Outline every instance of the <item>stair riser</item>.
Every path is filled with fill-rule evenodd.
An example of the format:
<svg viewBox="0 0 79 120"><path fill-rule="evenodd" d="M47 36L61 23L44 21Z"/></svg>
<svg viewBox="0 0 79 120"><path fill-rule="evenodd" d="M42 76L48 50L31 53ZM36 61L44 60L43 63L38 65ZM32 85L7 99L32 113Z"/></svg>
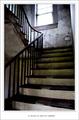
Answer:
<svg viewBox="0 0 79 120"><path fill-rule="evenodd" d="M59 79L47 78L43 79L45 78L30 78L29 81L30 84L37 84L50 85L59 85L70 86L74 86L74 79Z"/></svg>
<svg viewBox="0 0 79 120"><path fill-rule="evenodd" d="M24 88L20 88L20 93L26 95L36 96L43 97L51 98L62 99L74 100L74 92L72 91L66 91L54 90L40 89L34 89Z"/></svg>
<svg viewBox="0 0 79 120"><path fill-rule="evenodd" d="M61 111L59 110L64 111L62 110L67 111L72 110L70 109L60 108L48 106L39 104L40 103L34 104L26 103L14 101L12 103L13 108L20 110L43 110L41 111L45 110L49 111L47 110L57 110Z"/></svg>
<svg viewBox="0 0 79 120"><path fill-rule="evenodd" d="M61 68L59 69L66 68L73 68L74 66L73 62L68 62L64 63L49 63L37 64L37 68L39 69L40 68Z"/></svg>

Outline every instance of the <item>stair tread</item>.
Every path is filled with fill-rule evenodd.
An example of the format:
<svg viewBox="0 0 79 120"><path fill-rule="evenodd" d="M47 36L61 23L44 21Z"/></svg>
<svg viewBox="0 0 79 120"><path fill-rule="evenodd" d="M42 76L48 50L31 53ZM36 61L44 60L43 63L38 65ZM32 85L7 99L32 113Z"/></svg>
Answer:
<svg viewBox="0 0 79 120"><path fill-rule="evenodd" d="M56 52L58 53L49 53L43 54L40 56L45 57L51 57L60 56L58 57L63 56L68 56L73 55L73 52L68 52L62 53L64 52L60 53Z"/></svg>
<svg viewBox="0 0 79 120"><path fill-rule="evenodd" d="M46 110L47 111L52 110L50 111L54 110L55 111L56 110L61 111L65 110L63 111L69 111L74 109L63 108L55 107L54 107L41 104L37 103L35 104L29 103L17 102L13 101L12 104L17 106L16 107L16 109L14 106L12 110L33 110L34 112L34 110L38 111L36 110L40 111L38 110L45 111ZM23 107L20 107L21 106Z"/></svg>
<svg viewBox="0 0 79 120"><path fill-rule="evenodd" d="M54 63L59 64L73 64L75 62L71 61L66 61L68 62L64 61L65 62L57 62L53 63L55 62L49 63L47 64L56 64ZM43 63L37 63L40 64L45 64Z"/></svg>
<svg viewBox="0 0 79 120"><path fill-rule="evenodd" d="M62 99L50 98L40 97L36 96L32 96L19 94L20 95L16 95L11 98L12 101L18 101L26 103L30 103L34 104L38 103L43 104L49 106L56 107L65 108L74 109L74 100L68 100Z"/></svg>
<svg viewBox="0 0 79 120"><path fill-rule="evenodd" d="M53 69L58 68L56 69L68 68L69 69L70 68L74 68L74 62L66 62L58 63L60 62L52 63L54 62L50 63L37 63L37 68L35 69Z"/></svg>
<svg viewBox="0 0 79 120"><path fill-rule="evenodd" d="M44 70L40 69L42 70L33 70L33 75L44 75L48 76L46 75L50 76L48 75L57 76L65 76L63 77L68 76L74 76L74 70L72 69L47 69L49 70L45 69Z"/></svg>
<svg viewBox="0 0 79 120"><path fill-rule="evenodd" d="M51 47L43 48L43 50L47 50L58 49L68 49L66 48L70 49L68 48L72 49L72 48L71 44L70 46L66 46L58 47Z"/></svg>
<svg viewBox="0 0 79 120"><path fill-rule="evenodd" d="M60 53L65 52L63 53L68 52L70 52L71 51L72 53L72 49L70 48L66 48L64 49L50 49L52 50L48 49L49 50L43 50L43 54L52 53Z"/></svg>
<svg viewBox="0 0 79 120"><path fill-rule="evenodd" d="M41 57L40 60L38 58L37 63L47 63L52 62L50 63L55 63L60 62L58 63L67 62L73 62L74 58L73 60L73 56L66 56L62 57L63 56L59 57L56 57L44 58Z"/></svg>
<svg viewBox="0 0 79 120"><path fill-rule="evenodd" d="M34 84L41 85L39 84L46 85L51 85L56 86L54 85L59 86L74 86L75 79L74 81L74 79L70 79L62 78L61 79L57 78L49 78L51 77L43 78L39 78L35 77L37 78L33 77L30 77L29 82L29 84ZM27 84L27 83L26 82L26 84Z"/></svg>
<svg viewBox="0 0 79 120"><path fill-rule="evenodd" d="M64 90L73 91L74 90L74 86L70 86L60 85L50 85L36 84L26 84L19 87L25 88L29 88L38 89L43 89L56 90Z"/></svg>

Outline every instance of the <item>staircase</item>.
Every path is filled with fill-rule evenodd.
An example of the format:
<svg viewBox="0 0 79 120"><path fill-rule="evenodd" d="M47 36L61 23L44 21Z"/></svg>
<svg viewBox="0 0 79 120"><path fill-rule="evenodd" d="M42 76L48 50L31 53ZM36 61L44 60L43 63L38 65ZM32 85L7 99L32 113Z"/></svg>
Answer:
<svg viewBox="0 0 79 120"><path fill-rule="evenodd" d="M26 84L19 87L19 94L16 95L9 99L12 101L12 107L13 109L24 110L73 110L74 108L74 60L73 53L71 45L70 47L54 48L44 48L41 57L37 60L36 64L36 68L33 68L33 74L29 76L29 78L28 85L26 81Z"/></svg>
<svg viewBox="0 0 79 120"><path fill-rule="evenodd" d="M23 43L25 46L17 55L13 57L11 61L8 62L5 66L5 84L4 88L6 98L5 99L5 110L74 110L75 108L75 90L74 69L74 55L72 46L55 48L43 48L43 34L32 27L29 22L25 12L21 5L8 5L5 9L6 13L5 11L5 14L7 17L7 13L9 17L6 22L10 23L15 27L17 23L18 29L16 28L17 31L21 38ZM17 21L13 21L13 20L16 16L17 17ZM11 21L10 17L11 19L13 15L13 19ZM12 8L12 11L9 9Z"/></svg>

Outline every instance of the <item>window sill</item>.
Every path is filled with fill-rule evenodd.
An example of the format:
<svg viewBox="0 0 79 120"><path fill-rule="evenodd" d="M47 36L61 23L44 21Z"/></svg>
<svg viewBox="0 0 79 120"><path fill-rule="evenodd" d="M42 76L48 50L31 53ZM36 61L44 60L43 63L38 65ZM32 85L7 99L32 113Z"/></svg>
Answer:
<svg viewBox="0 0 79 120"><path fill-rule="evenodd" d="M39 31L44 30L53 29L58 27L58 23L54 23L54 24L45 25L41 26L35 26L34 28Z"/></svg>

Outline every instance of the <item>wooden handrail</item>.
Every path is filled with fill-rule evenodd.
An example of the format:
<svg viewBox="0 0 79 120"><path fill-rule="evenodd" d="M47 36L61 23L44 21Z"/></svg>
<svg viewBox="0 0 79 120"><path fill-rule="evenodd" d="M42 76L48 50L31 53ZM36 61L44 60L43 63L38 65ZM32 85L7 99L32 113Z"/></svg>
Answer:
<svg viewBox="0 0 79 120"><path fill-rule="evenodd" d="M14 95L19 93L19 86L24 85L22 84L26 84L25 80L26 81L27 78L27 83L29 82L29 76L33 75L32 74L33 67L34 68L36 68L36 62L37 60L40 56L42 51L43 45L43 34L40 32L34 29L30 24L26 14L22 6L20 4L19 7L21 9L18 9L20 14L22 14L22 16L19 16L20 17L16 16L18 19L22 19L21 20L22 24L26 25L25 24L26 23L30 28L31 29L29 33L29 27L28 29L28 34L31 34L27 36L29 37L27 38L31 38L29 39L30 41L28 42L30 42L28 46L24 46L26 47L20 51L19 52L16 56L15 56L6 64L5 65L5 79L8 83L8 89L7 93L8 93L7 97L9 98ZM34 34L34 38L35 39L31 40L32 39L31 35L32 37L32 32L31 30L33 30ZM39 37L38 34L36 38L35 33L39 33L40 34ZM12 9L13 11L13 7L12 5ZM24 23L24 22L26 19L26 22ZM27 30L27 29L28 28L24 29ZM26 34L27 34L27 33L25 30ZM23 19L22 18L23 15ZM10 5L9 6L10 8ZM10 11L11 13L11 10ZM16 14L16 11L15 12Z"/></svg>
<svg viewBox="0 0 79 120"><path fill-rule="evenodd" d="M22 11L23 11L28 23L31 28L35 31L39 33L42 33L40 32L31 26L31 25L25 12L24 8L21 6Z"/></svg>
<svg viewBox="0 0 79 120"><path fill-rule="evenodd" d="M30 44L36 43L34 42L38 40L36 39L38 39L42 36L44 35L42 33L41 36L40 36L33 41L27 46L23 49L15 56L5 65L5 68L9 66L8 65L12 63L17 57L27 49L30 48L28 47L32 45Z"/></svg>

